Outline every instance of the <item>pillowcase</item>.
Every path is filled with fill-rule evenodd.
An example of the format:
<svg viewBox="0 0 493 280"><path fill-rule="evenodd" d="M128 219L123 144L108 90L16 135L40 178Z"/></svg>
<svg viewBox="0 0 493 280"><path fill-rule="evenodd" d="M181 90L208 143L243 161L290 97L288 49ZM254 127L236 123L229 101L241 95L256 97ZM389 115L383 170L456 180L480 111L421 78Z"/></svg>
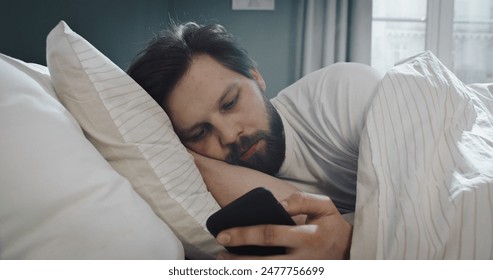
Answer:
<svg viewBox="0 0 493 280"><path fill-rule="evenodd" d="M0 259L179 259L184 257L182 245L166 224L155 215L149 206L132 188L128 181L116 172L84 136L78 124L57 99L46 67L23 62L0 54L0 126L2 130L0 140Z"/></svg>
<svg viewBox="0 0 493 280"><path fill-rule="evenodd" d="M70 111L81 126L86 136L113 167L118 172L128 179L134 188L151 206L155 213L169 225L185 246L186 255L190 258L208 258L222 249L205 227L206 219L220 207L208 191L192 157L181 143L173 130L170 120L160 106L135 82L128 75L83 38L71 30L63 20L49 34L47 40L47 60L49 69L57 95L66 108Z"/></svg>

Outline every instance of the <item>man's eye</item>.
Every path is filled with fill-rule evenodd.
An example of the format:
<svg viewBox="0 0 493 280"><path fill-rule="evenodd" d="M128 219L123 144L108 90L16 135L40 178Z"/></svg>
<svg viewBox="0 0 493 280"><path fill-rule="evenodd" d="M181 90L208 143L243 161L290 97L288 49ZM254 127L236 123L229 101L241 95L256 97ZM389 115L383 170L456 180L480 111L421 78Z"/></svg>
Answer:
<svg viewBox="0 0 493 280"><path fill-rule="evenodd" d="M189 137L189 139L193 142L198 142L202 140L207 136L208 132L208 128L201 128L201 129Z"/></svg>
<svg viewBox="0 0 493 280"><path fill-rule="evenodd" d="M229 110L233 109L237 103L239 99L239 93L237 93L231 100L223 104L222 109L226 111Z"/></svg>

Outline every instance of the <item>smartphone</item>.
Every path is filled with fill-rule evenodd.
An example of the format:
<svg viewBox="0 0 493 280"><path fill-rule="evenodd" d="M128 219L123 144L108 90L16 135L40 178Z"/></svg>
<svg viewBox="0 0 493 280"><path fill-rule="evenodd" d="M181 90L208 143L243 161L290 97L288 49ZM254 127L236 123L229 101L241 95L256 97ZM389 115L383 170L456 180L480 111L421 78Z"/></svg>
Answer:
<svg viewBox="0 0 493 280"><path fill-rule="evenodd" d="M283 207L276 199L270 191L262 187L258 187L250 191L226 206L216 212L209 217L206 223L207 228L215 237L223 230L234 227L238 227L265 224L295 225L295 223ZM282 247L250 245L246 246L226 247L226 249L232 253L242 255L255 255L260 256L286 254L286 248Z"/></svg>

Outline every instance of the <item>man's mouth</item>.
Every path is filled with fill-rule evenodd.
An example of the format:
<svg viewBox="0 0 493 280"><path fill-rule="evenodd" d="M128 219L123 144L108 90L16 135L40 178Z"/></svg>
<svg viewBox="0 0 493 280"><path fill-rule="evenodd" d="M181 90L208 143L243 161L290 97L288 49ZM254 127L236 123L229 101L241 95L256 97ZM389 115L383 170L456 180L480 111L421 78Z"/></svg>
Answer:
<svg viewBox="0 0 493 280"><path fill-rule="evenodd" d="M244 152L241 155L239 159L243 161L245 161L249 159L252 155L256 153L259 147L259 142L261 141L258 141L251 146Z"/></svg>

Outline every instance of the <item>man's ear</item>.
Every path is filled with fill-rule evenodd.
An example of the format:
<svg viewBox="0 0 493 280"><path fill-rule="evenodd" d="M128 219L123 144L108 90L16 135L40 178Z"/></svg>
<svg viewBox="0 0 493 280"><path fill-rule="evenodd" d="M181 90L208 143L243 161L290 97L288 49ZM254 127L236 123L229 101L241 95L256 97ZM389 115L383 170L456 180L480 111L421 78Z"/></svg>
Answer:
<svg viewBox="0 0 493 280"><path fill-rule="evenodd" d="M262 76L258 70L259 69L251 69L250 72L254 78L257 82L260 88L264 93L266 89L266 84Z"/></svg>

